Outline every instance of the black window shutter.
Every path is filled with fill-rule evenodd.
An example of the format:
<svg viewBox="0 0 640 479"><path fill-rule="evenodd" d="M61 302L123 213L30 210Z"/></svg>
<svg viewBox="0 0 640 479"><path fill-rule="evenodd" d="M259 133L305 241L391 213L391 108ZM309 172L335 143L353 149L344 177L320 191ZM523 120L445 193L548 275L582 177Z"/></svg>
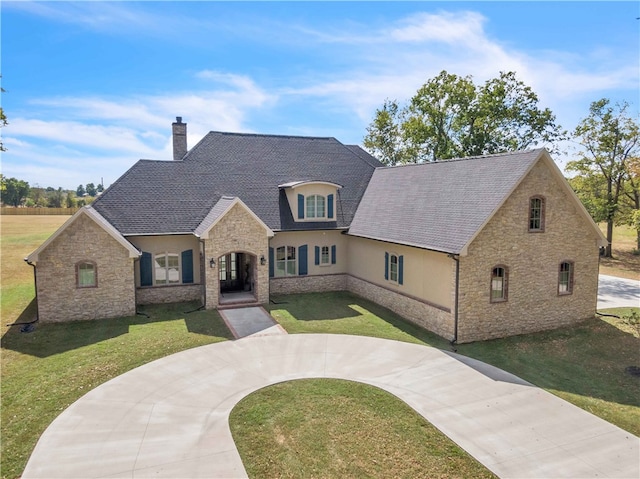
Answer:
<svg viewBox="0 0 640 479"><path fill-rule="evenodd" d="M305 199L303 195L302 194L298 194L298 219L304 219L305 207Z"/></svg>
<svg viewBox="0 0 640 479"><path fill-rule="evenodd" d="M385 280L388 280L389 278L389 253L387 252L385 252L385 265L384 276Z"/></svg>
<svg viewBox="0 0 640 479"><path fill-rule="evenodd" d="M193 254L193 250L189 249L191 250L186 250L181 253L182 259L182 283L187 284L194 282Z"/></svg>
<svg viewBox="0 0 640 479"><path fill-rule="evenodd" d="M328 207L327 208L327 217L331 220L334 216L333 212L334 196L333 194L329 194L327 198Z"/></svg>
<svg viewBox="0 0 640 479"><path fill-rule="evenodd" d="M274 248L270 247L269 248L269 277L274 277Z"/></svg>
<svg viewBox="0 0 640 479"><path fill-rule="evenodd" d="M152 271L152 257L151 253L143 252L140 261L140 276L141 286L152 286L153 282Z"/></svg>
<svg viewBox="0 0 640 479"><path fill-rule="evenodd" d="M307 252L308 248L307 245L303 245L298 248L299 264L298 275L308 275Z"/></svg>

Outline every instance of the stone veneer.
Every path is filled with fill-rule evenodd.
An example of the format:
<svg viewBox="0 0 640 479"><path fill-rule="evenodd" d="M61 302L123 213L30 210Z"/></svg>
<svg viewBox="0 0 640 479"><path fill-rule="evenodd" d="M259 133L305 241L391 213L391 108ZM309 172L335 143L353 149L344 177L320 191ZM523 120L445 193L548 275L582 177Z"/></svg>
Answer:
<svg viewBox="0 0 640 479"><path fill-rule="evenodd" d="M596 310L599 254L596 234L589 225L549 167L541 159L468 247L468 255L460 257L459 342L470 342L533 332L569 325L593 316ZM499 264L508 267L508 290L507 301L490 303L490 278L492 269ZM537 194L545 198L544 232L528 232L529 199ZM559 264L564 261L574 261L573 294L557 295Z"/></svg>
<svg viewBox="0 0 640 479"><path fill-rule="evenodd" d="M327 275L277 277L270 279L270 290L271 294L295 294L313 292L343 291L347 289L347 274L329 274Z"/></svg>
<svg viewBox="0 0 640 479"><path fill-rule="evenodd" d="M150 304L158 304L197 301L200 300L202 287L200 284L189 284L185 285L175 285L151 287L142 287L137 289L136 294L136 302L141 305Z"/></svg>
<svg viewBox="0 0 640 479"><path fill-rule="evenodd" d="M268 257L268 237L266 228L259 222L241 204L236 203L216 225L212 228L207 237L203 238L205 245L205 266L209 263L210 259L214 258L216 262L216 268L205 267L206 301L206 309L216 309L219 304L220 285L218 271L219 258L224 255L235 252L247 253L254 256L254 270L251 275L254 280L254 292L258 303L269 303L269 276L268 264L260 265L260 256Z"/></svg>
<svg viewBox="0 0 640 479"><path fill-rule="evenodd" d="M129 252L102 228L86 215L82 215L59 234L40 254L36 265L38 314L41 322L59 322L73 320L87 320L135 315L135 289L133 267L135 259L129 258ZM80 261L92 261L96 263L97 279L97 287L83 288L76 288L76 263Z"/></svg>
<svg viewBox="0 0 640 479"><path fill-rule="evenodd" d="M365 298L391 310L408 320L447 339L453 339L454 322L451 311L437 307L421 300L404 295L392 290L353 276L348 275L347 284L347 290Z"/></svg>

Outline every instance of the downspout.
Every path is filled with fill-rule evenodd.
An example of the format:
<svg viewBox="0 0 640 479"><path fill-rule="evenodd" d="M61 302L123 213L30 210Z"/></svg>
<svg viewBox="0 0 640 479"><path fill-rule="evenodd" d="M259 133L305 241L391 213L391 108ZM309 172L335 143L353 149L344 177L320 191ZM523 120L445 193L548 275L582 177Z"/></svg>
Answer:
<svg viewBox="0 0 640 479"><path fill-rule="evenodd" d="M459 295L459 272L460 262L459 255L453 254L449 254L448 257L452 258L456 262L455 283L455 296L454 307L455 311L454 314L454 335L450 345L454 346L457 344L458 338L458 317Z"/></svg>
<svg viewBox="0 0 640 479"><path fill-rule="evenodd" d="M28 260L28 258L24 258L24 261L29 265L33 267L34 277L35 298L34 298L36 305L36 317L33 321L19 322L11 323L6 326L20 325L24 325L33 324L39 321L39 308L37 294L37 280L36 265Z"/></svg>

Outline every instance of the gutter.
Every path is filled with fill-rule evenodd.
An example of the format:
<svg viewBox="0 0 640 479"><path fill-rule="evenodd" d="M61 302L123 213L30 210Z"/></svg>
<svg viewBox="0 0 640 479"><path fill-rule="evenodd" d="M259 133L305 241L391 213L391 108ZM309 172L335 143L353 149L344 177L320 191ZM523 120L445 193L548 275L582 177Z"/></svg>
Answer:
<svg viewBox="0 0 640 479"><path fill-rule="evenodd" d="M453 254L449 254L448 257L452 259L456 262L455 294L455 298L454 311L455 309L454 318L454 335L450 345L454 346L457 344L458 338L458 327L459 319L458 315L459 295L459 275L460 259L459 255Z"/></svg>

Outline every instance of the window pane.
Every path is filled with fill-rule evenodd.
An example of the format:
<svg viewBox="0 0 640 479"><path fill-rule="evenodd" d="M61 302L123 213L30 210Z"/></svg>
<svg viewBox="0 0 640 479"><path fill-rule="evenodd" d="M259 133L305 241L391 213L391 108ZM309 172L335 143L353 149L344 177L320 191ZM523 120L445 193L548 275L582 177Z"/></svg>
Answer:
<svg viewBox="0 0 640 479"><path fill-rule="evenodd" d="M529 228L533 230L541 229L542 200L538 198L533 198L530 202L530 221Z"/></svg>
<svg viewBox="0 0 640 479"><path fill-rule="evenodd" d="M296 264L295 260L288 260L287 263L287 275L295 275L296 273Z"/></svg>
<svg viewBox="0 0 640 479"><path fill-rule="evenodd" d="M166 255L156 255L154 259L155 263L155 276L156 284L166 284L167 280L166 273Z"/></svg>
<svg viewBox="0 0 640 479"><path fill-rule="evenodd" d="M502 268L494 268L492 272L491 291L491 300L501 299L505 299L505 288L504 290L505 282L505 270Z"/></svg>
<svg viewBox="0 0 640 479"><path fill-rule="evenodd" d="M296 251L295 247L287 247L287 259L290 260L295 260L296 258Z"/></svg>
<svg viewBox="0 0 640 479"><path fill-rule="evenodd" d="M276 259L279 260L284 260L285 258L285 253L286 249L283 245L282 247L278 247L276 251Z"/></svg>
<svg viewBox="0 0 640 479"><path fill-rule="evenodd" d="M231 265L230 270L231 276L231 280L233 280L237 279L237 271L236 254L234 253L232 254L231 255Z"/></svg>
<svg viewBox="0 0 640 479"><path fill-rule="evenodd" d="M558 289L559 293L571 293L571 267L572 267L571 263L563 262L560 266L559 280Z"/></svg>
<svg viewBox="0 0 640 479"><path fill-rule="evenodd" d="M395 255L391 255L390 260L390 280L393 281L397 281L398 277L398 257Z"/></svg>
<svg viewBox="0 0 640 479"><path fill-rule="evenodd" d="M169 283L180 283L179 260L179 256L176 254L167 254L167 277Z"/></svg>
<svg viewBox="0 0 640 479"><path fill-rule="evenodd" d="M325 197L323 196L317 196L316 199L316 217L321 218L325 217Z"/></svg>
<svg viewBox="0 0 640 479"><path fill-rule="evenodd" d="M286 271L285 268L285 263L287 263L283 260L281 261L276 261L276 263L275 276L279 277L280 276L285 276Z"/></svg>
<svg viewBox="0 0 640 479"><path fill-rule="evenodd" d="M226 257L221 257L219 260L219 280L221 281L225 281L226 279Z"/></svg>
<svg viewBox="0 0 640 479"><path fill-rule="evenodd" d="M316 199L315 195L311 195L306 198L306 217L309 218L315 218L316 214L315 215L316 211L315 200Z"/></svg>
<svg viewBox="0 0 640 479"><path fill-rule="evenodd" d="M95 274L94 265L90 263L85 263L78 266L78 286L83 287L88 287L95 286Z"/></svg>
<svg viewBox="0 0 640 479"><path fill-rule="evenodd" d="M321 258L321 263L324 264L328 264L330 259L329 256L329 248L328 246L324 246L322 247Z"/></svg>

